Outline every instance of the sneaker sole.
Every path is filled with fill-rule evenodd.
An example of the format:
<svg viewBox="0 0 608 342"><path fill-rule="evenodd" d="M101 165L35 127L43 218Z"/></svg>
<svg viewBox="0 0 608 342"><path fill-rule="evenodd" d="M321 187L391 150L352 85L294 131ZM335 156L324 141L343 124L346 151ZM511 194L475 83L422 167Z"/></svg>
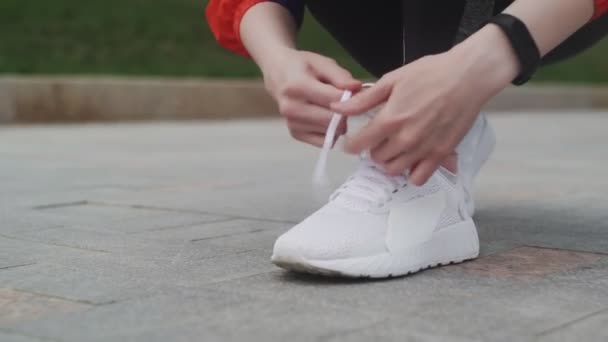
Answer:
<svg viewBox="0 0 608 342"><path fill-rule="evenodd" d="M434 234L433 238L425 243L396 254L388 252L372 256L356 258L325 260L311 260L295 255L272 255L272 261L275 265L288 270L333 277L360 278L386 278L404 276L432 268L451 264L455 264L474 259L479 255L479 242L476 228L472 219L467 220L444 228Z"/></svg>

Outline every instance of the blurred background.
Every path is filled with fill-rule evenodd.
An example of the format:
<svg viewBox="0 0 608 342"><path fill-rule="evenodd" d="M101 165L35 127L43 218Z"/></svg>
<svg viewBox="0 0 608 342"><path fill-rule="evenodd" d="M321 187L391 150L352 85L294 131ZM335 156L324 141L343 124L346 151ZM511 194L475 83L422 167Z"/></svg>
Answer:
<svg viewBox="0 0 608 342"><path fill-rule="evenodd" d="M204 18L205 0L116 0L94 1L68 0L37 1L32 0L1 0L0 5L0 74L94 74L229 78L254 78L259 76L256 66L251 62L220 48L212 37ZM605 40L593 49L565 63L545 68L534 78L534 82L581 83L603 84L608 83L608 65L605 61L608 54L608 41ZM332 56L358 76L367 76L308 15L300 35L301 47Z"/></svg>

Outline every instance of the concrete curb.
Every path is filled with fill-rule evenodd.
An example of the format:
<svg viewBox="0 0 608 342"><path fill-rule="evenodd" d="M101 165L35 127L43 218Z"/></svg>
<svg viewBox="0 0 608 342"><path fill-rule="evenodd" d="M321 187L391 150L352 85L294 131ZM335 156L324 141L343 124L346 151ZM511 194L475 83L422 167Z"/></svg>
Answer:
<svg viewBox="0 0 608 342"><path fill-rule="evenodd" d="M38 77L4 76L0 78L0 122L72 122L95 121L145 120L214 119L228 119L276 116L277 108L259 80L238 81L195 79L161 79L106 77ZM487 109L499 111L540 110L596 110L608 108L608 87L529 86L508 89L490 102Z"/></svg>
<svg viewBox="0 0 608 342"><path fill-rule="evenodd" d="M262 85L255 81L235 81L155 79L102 77L89 78L79 77L0 77L0 120L7 122L69 122L92 121L137 120L209 119L242 118L264 116L277 112L274 102L266 93Z"/></svg>

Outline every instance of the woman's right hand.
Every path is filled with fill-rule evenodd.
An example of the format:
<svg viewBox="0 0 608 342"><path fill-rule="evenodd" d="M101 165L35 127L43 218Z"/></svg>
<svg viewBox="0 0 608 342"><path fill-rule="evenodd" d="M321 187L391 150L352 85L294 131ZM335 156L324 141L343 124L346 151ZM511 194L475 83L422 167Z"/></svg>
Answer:
<svg viewBox="0 0 608 342"><path fill-rule="evenodd" d="M331 103L339 101L344 90L357 91L361 86L361 82L353 78L349 72L340 66L333 60L315 53L286 48L268 63L260 66L264 75L264 80L266 88L277 102L281 114L285 117L290 134L295 139L319 147L323 145L324 137L333 112L329 109ZM346 132L346 120L342 121L337 131L336 138Z"/></svg>

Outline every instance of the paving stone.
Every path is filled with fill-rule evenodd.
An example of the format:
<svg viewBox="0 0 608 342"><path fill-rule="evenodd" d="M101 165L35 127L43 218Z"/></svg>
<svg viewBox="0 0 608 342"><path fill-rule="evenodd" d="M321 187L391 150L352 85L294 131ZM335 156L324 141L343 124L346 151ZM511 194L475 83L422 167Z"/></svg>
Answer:
<svg viewBox="0 0 608 342"><path fill-rule="evenodd" d="M12 329L43 337L60 338L67 341L79 341L88 336L96 336L90 340L101 341L159 341L169 339L173 341L204 340L292 340L299 341L323 339L341 331L348 331L375 324L380 320L378 316L354 310L346 310L329 306L320 306L259 299L245 294L241 295L208 290L194 295L170 294L97 307L79 315L68 314L35 322L13 325ZM62 327L78 324L82 329L66 331Z"/></svg>
<svg viewBox="0 0 608 342"><path fill-rule="evenodd" d="M148 278L140 279L134 270L123 267L102 267L88 270L56 264L49 265L41 263L26 267L6 269L0 272L0 286L7 287L64 298L68 300L87 302L98 304L111 302L123 298L147 294L156 290L158 284L150 283Z"/></svg>
<svg viewBox="0 0 608 342"><path fill-rule="evenodd" d="M203 322L194 322L169 329L156 329L138 336L120 336L127 340L164 341L168 339L176 341L209 340L236 341L250 340L255 341L312 341L326 341L337 335L359 330L378 323L379 318L374 315L355 311L329 307L321 307L302 304L294 305L275 301L273 302L253 302L245 307L228 308L219 311L214 315Z"/></svg>
<svg viewBox="0 0 608 342"><path fill-rule="evenodd" d="M270 255L268 250L261 251L257 250L229 251L221 250L217 248L210 253L202 246L189 243L180 249L172 249L173 255L153 256L148 254L120 255L105 254L84 256L77 259L58 259L48 263L42 262L25 267L18 267L0 270L0 286L24 290L74 300L102 304L136 297L152 295L167 288L176 287L197 287L205 284L254 275L271 271L275 267L269 263Z"/></svg>
<svg viewBox="0 0 608 342"><path fill-rule="evenodd" d="M2 214L2 222L0 225L0 234L28 231L33 230L53 228L58 227L62 227L64 222L61 220L41 216L29 209L16 211L9 214Z"/></svg>
<svg viewBox="0 0 608 342"><path fill-rule="evenodd" d="M479 235L485 240L509 240L517 243L543 247L575 250L602 253L608 251L608 215L605 210L591 210L583 208L569 208L562 205L558 207L548 208L537 203L524 203L526 204L512 207L504 206L492 208L484 208L479 211L477 218L483 225Z"/></svg>
<svg viewBox="0 0 608 342"><path fill-rule="evenodd" d="M224 216L164 210L159 210L153 217L138 217L117 221L110 222L104 221L99 222L86 226L98 230L104 230L130 233L134 233L150 231L155 231L199 224L212 223L212 222L228 220L230 218Z"/></svg>
<svg viewBox="0 0 608 342"><path fill-rule="evenodd" d="M35 337L27 336L20 334L16 333L12 333L8 331L2 331L0 328L0 341L7 342L39 342L50 341L47 339L42 339Z"/></svg>
<svg viewBox="0 0 608 342"><path fill-rule="evenodd" d="M64 246L93 251L111 253L119 257L142 256L153 258L158 256L163 257L173 252L184 250L184 244L192 244L191 249L199 248L209 251L228 253L231 251L240 252L253 249L270 248L275 239L284 228L284 224L260 221L231 220L229 221L210 222L199 224L189 224L159 228L152 230L137 231L136 234L126 234L118 230L89 230L88 227L80 228L62 227L34 230L29 230L5 234L6 237L58 246ZM126 227L129 233L132 227L126 223L120 223ZM5 263L12 263L10 258ZM208 256L216 255L211 252Z"/></svg>
<svg viewBox="0 0 608 342"><path fill-rule="evenodd" d="M139 232L135 234L125 234L114 231L94 231L63 227L42 230L13 233L12 237L28 241L60 246L65 246L98 252L108 253L105 257L121 263L125 260L133 264L143 261L155 262L155 265L175 264L181 262L188 262L225 255L243 253L256 250L269 252L278 236L287 229L286 225L281 223L262 221L240 220L233 220L214 222Z"/></svg>
<svg viewBox="0 0 608 342"><path fill-rule="evenodd" d="M213 214L249 219L250 218L294 222L302 220L306 215L311 213L315 210L316 204L312 198L310 181L305 183L281 179L254 184L243 188L220 189L213 191L186 193L179 191L145 191L121 197L111 197L105 200L114 203L133 203L150 206L197 211ZM268 183L274 183L273 191L269 191ZM216 197L221 197L223 201L217 201ZM304 194L301 189L307 189Z"/></svg>
<svg viewBox="0 0 608 342"><path fill-rule="evenodd" d="M24 258L20 257L16 257L12 259L10 258L0 258L0 270L21 267L29 266L35 264L35 263L36 262L31 259Z"/></svg>
<svg viewBox="0 0 608 342"><path fill-rule="evenodd" d="M73 216L67 215L55 215L49 209L43 210L30 210L17 218L11 218L0 229L0 233L19 233L65 227L90 231L129 233L134 233L175 228L185 226L230 219L223 216L165 210L150 209L146 210L111 206L103 216L95 215L81 214ZM136 214L141 210L145 214ZM118 215L112 215L115 210ZM127 215L121 217L120 213Z"/></svg>
<svg viewBox="0 0 608 342"><path fill-rule="evenodd" d="M281 233L288 230L293 224L260 220L253 220L233 219L231 220L184 226L175 228L154 230L142 233L137 235L150 239L166 241L189 241L203 243L209 240L214 240L221 237L231 237L235 239L242 238L248 240L262 236L268 240L264 241L273 243L275 238ZM222 243L230 240L222 239Z"/></svg>
<svg viewBox="0 0 608 342"><path fill-rule="evenodd" d="M588 315L554 328L539 335L537 340L541 342L575 341L584 337L585 340L592 341L604 341L608 340L608 308Z"/></svg>
<svg viewBox="0 0 608 342"><path fill-rule="evenodd" d="M44 216L55 218L62 218L65 226L80 227L84 226L101 227L111 230L131 231L162 228L187 224L204 222L219 219L219 217L200 214L173 212L161 210L123 206L115 206L99 204L77 204L73 205L58 206L57 208L49 207L42 209Z"/></svg>
<svg viewBox="0 0 608 342"><path fill-rule="evenodd" d="M0 271L18 267L30 267L26 265L32 265L41 262L54 262L69 261L80 258L86 255L94 255L103 254L103 251L85 250L64 245L53 245L31 241L27 241L11 237L4 235L0 235L0 264L5 265Z"/></svg>
<svg viewBox="0 0 608 342"><path fill-rule="evenodd" d="M590 267L595 263L603 259L608 259L608 255L546 248L530 247L519 247L506 251L479 258L473 262L465 263L452 267L451 270L460 269L475 274L483 274L496 277L509 277L523 279L542 278L554 273L566 271L582 267Z"/></svg>
<svg viewBox="0 0 608 342"><path fill-rule="evenodd" d="M30 321L44 317L72 312L76 311L81 312L89 308L88 304L71 301L59 298L52 297L5 288L0 288L0 307L2 307L2 311L0 311L0 326L4 326L13 324L24 321Z"/></svg>
<svg viewBox="0 0 608 342"><path fill-rule="evenodd" d="M23 240L36 242L58 246L64 246L97 252L110 253L125 253L145 247L153 243L148 240L131 236L116 232L98 231L66 227L53 228L30 231L17 232L4 235Z"/></svg>
<svg viewBox="0 0 608 342"><path fill-rule="evenodd" d="M440 335L416 331L409 327L404 327L400 319L390 319L363 329L359 329L339 334L327 339L327 341L381 341L386 342L391 341L398 342L402 341L423 342L439 342L443 341L466 342L477 342L483 340L459 337L452 335Z"/></svg>
<svg viewBox="0 0 608 342"><path fill-rule="evenodd" d="M453 336L465 339L498 340L511 338L515 336L527 337L561 323L589 313L606 305L608 294L603 284L584 280L588 276L584 270L569 276L571 282L562 281L563 287L550 278L534 282L523 282L491 277L467 276L449 267L391 281L377 282L358 282L336 281L276 272L210 285L221 286L224 290L258 295L267 298L298 301L298 298L309 303L334 305L346 308L367 310L394 318L400 317L404 320L399 324L402 329L443 336ZM575 279L579 280L578 284L573 283ZM442 322L439 327L436 322Z"/></svg>
<svg viewBox="0 0 608 342"><path fill-rule="evenodd" d="M119 303L96 306L84 312L67 313L41 318L35 321L16 323L9 326L11 330L43 338L50 338L65 341L78 341L99 339L112 340L123 340L118 335L141 334L152 329L167 328L189 322L195 322L202 324L217 312L225 308L237 308L247 304L250 298L246 296L226 295L212 291L208 291L195 294L180 294L173 290L172 293L166 293L153 297L145 297ZM71 326L78 326L80 329L64 329Z"/></svg>

